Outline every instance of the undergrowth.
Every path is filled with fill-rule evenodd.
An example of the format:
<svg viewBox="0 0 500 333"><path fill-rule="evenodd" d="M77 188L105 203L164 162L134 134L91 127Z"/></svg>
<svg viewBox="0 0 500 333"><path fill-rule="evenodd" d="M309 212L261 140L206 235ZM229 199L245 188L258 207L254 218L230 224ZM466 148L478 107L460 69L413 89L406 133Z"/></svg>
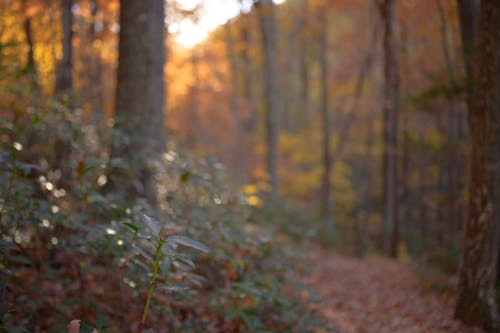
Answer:
<svg viewBox="0 0 500 333"><path fill-rule="evenodd" d="M96 126L85 123L82 112L71 98L46 100L40 97L20 96L22 90L9 92L24 103L1 105L3 115L0 119L0 218L1 224L0 257L2 332L63 332L69 319L83 319L82 332L90 332L94 326L101 332L132 332L146 327L159 332L305 332L321 324L299 299L285 274L294 268L296 248L288 236L279 235L264 223L255 223L256 216L266 216L249 203L247 194L235 191L228 185L221 165L211 158L200 161L184 158L171 139L167 153L156 158L137 155L134 160L147 164L154 175L158 193L157 208L153 209L144 196L128 197L126 192L120 191L120 181L139 188L141 184L130 177L132 166L121 160L108 158L112 126ZM119 173L123 178L113 179Z"/></svg>

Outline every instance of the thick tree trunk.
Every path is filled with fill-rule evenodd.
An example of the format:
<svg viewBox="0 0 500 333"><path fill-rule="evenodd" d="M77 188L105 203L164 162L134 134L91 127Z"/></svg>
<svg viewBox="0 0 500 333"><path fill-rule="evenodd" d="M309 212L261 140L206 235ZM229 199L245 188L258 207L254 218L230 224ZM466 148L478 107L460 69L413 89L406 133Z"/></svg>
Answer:
<svg viewBox="0 0 500 333"><path fill-rule="evenodd" d="M384 221L385 249L390 257L397 257L399 238L398 207L398 197L397 193L398 185L397 158L398 116L398 79L396 57L396 50L394 28L393 29L395 0L385 0L380 3L380 10L383 23L384 71L383 105L384 129L384 150L383 154L384 164L383 172L384 188L384 200L385 208Z"/></svg>
<svg viewBox="0 0 500 333"><path fill-rule="evenodd" d="M56 83L55 90L56 94L60 93L69 92L72 90L72 72L73 68L72 63L72 39L73 33L72 29L73 19L72 8L73 4L73 0L61 0L62 20L63 39L62 40L62 50L63 58L57 66L56 75Z"/></svg>
<svg viewBox="0 0 500 333"><path fill-rule="evenodd" d="M469 190L469 214L465 229L465 237L459 278L457 303L455 310L456 317L469 324L478 325L490 332L500 332L500 324L497 310L495 286L499 245L500 210L500 76L500 30L497 25L500 20L500 2L496 0L482 0L479 8L477 53L475 58L473 108L469 110L469 118L472 140L472 154Z"/></svg>
<svg viewBox="0 0 500 333"><path fill-rule="evenodd" d="M278 138L279 134L278 123L278 93L276 63L276 50L275 7L272 0L259 0L255 3L258 13L263 43L264 61L264 73L265 83L264 87L266 124L267 166L267 170L270 182L272 198L277 198L279 194L278 163Z"/></svg>
<svg viewBox="0 0 500 333"><path fill-rule="evenodd" d="M155 0L120 0L120 9L119 55L117 77L116 114L115 130L118 130L124 140L115 140L113 145L112 156L122 158L134 167L135 176L142 182L142 187L135 188L135 194L145 195L154 204L155 194L154 185L152 179L152 171L148 166L148 161L159 159L165 148L164 89L164 63L165 59L164 38L164 2Z"/></svg>

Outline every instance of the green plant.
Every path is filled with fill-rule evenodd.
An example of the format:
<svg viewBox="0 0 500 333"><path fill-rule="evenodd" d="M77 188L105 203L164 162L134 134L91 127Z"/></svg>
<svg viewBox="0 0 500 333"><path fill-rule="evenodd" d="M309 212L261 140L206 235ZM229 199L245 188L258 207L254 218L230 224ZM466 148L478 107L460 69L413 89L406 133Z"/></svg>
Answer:
<svg viewBox="0 0 500 333"><path fill-rule="evenodd" d="M194 264L189 258L179 255L176 251L178 244L196 249L206 253L210 252L209 248L201 243L184 236L178 235L169 235L167 228L162 228L162 224L157 220L144 214L142 220L146 226L145 230L137 225L126 221L125 225L135 232L138 239L146 241L146 243L142 242L134 243L135 247L142 256L150 265L152 269L147 296L141 318L141 327L144 326L156 283L158 278L160 267L162 267L162 274L168 274L168 269L172 260L180 259L194 268ZM148 252L152 248L155 256L151 256Z"/></svg>

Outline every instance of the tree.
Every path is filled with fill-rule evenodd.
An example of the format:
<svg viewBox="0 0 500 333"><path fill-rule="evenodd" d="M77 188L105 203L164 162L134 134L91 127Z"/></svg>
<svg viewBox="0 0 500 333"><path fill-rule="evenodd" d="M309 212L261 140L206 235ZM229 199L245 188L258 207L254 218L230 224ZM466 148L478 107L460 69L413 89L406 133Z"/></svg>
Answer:
<svg viewBox="0 0 500 333"><path fill-rule="evenodd" d="M164 1L152 0L120 0L120 9L119 55L117 77L116 110L116 117L115 130L123 140L114 140L112 152L112 157L120 157L134 166L135 176L141 180L142 187L128 189L147 196L150 202L155 203L155 191L151 171L147 162L159 158L165 149L164 92L164 64L165 58L164 41Z"/></svg>
<svg viewBox="0 0 500 333"><path fill-rule="evenodd" d="M477 13L478 9L477 0L457 0L457 2L459 13L462 48L466 71L467 95L467 102L468 108L472 108L472 97L473 61L475 50L476 29L477 23Z"/></svg>
<svg viewBox="0 0 500 333"><path fill-rule="evenodd" d="M24 17L23 28L28 48L27 49L27 60L26 64L25 69L26 74L28 75L31 82L33 88L37 88L36 71L36 67L34 57L34 45L32 23L32 17L28 13L28 7L27 0L23 0L21 4Z"/></svg>
<svg viewBox="0 0 500 333"><path fill-rule="evenodd" d="M72 32L73 20L73 16L72 12L73 0L61 0L62 35L63 33L62 44L62 58L56 67L55 93L57 95L71 92L73 88L73 80L72 73L73 71L72 50L73 30ZM69 142L70 138L66 137L59 132L54 143L55 155L55 168L62 171L62 176L59 181L59 185L64 187L68 186L70 180L72 175L70 166L71 162L71 143Z"/></svg>
<svg viewBox="0 0 500 333"><path fill-rule="evenodd" d="M320 48L319 55L321 83L321 96L320 107L322 127L322 165L323 171L321 183L321 218L325 221L328 232L333 232L334 222L332 197L331 188L331 176L332 162L330 146L330 128L328 90L328 61L327 57L328 49L328 6L325 2L319 9L319 20L321 24L320 30L319 43Z"/></svg>
<svg viewBox="0 0 500 333"><path fill-rule="evenodd" d="M393 0L383 0L378 3L383 24L383 42L384 56L383 73L384 77L383 98L383 124L384 128L383 175L384 184L383 191L385 208L384 219L384 245L388 255L392 257L397 257L397 250L399 238L398 209L397 191L398 187L397 156L398 116L398 79L396 59L395 34L393 30L395 1Z"/></svg>
<svg viewBox="0 0 500 333"><path fill-rule="evenodd" d="M481 0L478 19L477 50L475 59L474 78L473 107L469 111L469 120L472 144L469 192L469 209L467 222L465 228L465 234L455 310L455 316L466 323L480 326L489 332L498 332L500 325L497 309L495 288L499 242L500 214L500 61L500 31L497 26L500 19L500 3L496 0Z"/></svg>
<svg viewBox="0 0 500 333"><path fill-rule="evenodd" d="M82 64L81 69L82 73L80 75L86 78L81 94L89 105L92 112L92 119L94 124L98 126L105 116L104 111L103 74L102 75L103 65L100 50L94 46L98 42L102 34L101 29L98 28L101 20L98 15L102 13L98 0L90 0L88 5L90 13L90 18L80 33L80 43L83 42L90 46L81 52L81 58L80 60Z"/></svg>
<svg viewBox="0 0 500 333"><path fill-rule="evenodd" d="M235 49L232 31L231 28L231 21L228 20L224 25L225 39L227 51L227 55L230 69L229 72L231 85L230 98L230 107L235 126L234 151L234 155L237 160L236 163L236 174L237 178L236 182L239 184L245 184L245 158L244 135L243 121L239 109L239 101L238 96L240 89L238 74L240 71L240 67L238 59L235 53Z"/></svg>
<svg viewBox="0 0 500 333"><path fill-rule="evenodd" d="M301 17L298 19L301 33L299 40L300 47L298 57L299 57L300 87L299 99L300 113L300 121L307 125L309 115L310 94L309 89L309 73L308 58L309 42L306 33L309 23L309 19L308 15L309 11L309 0L303 0L301 3Z"/></svg>
<svg viewBox="0 0 500 333"><path fill-rule="evenodd" d="M447 91L448 108L445 117L447 145L445 176L445 190L447 198L446 203L447 208L446 221L449 227L445 229L449 234L450 244L454 250L456 248L457 230L462 216L460 208L460 166L459 159L461 154L459 149L460 131L460 115L452 91L457 85L457 80L455 76L456 69L454 68L448 44L448 28L443 4L441 0L436 0L440 21L443 53L445 58L446 67L448 75L448 80L447 85L451 87Z"/></svg>
<svg viewBox="0 0 500 333"><path fill-rule="evenodd" d="M266 123L267 162L267 171L270 178L271 195L274 199L279 195L279 183L277 170L278 160L278 124L277 117L278 87L277 82L276 59L275 5L272 0L259 0L255 3L258 13L263 44L264 60L264 88Z"/></svg>
<svg viewBox="0 0 500 333"><path fill-rule="evenodd" d="M73 33L72 29L73 21L73 16L72 12L73 0L61 0L62 22L63 37L62 40L62 59L57 66L56 75L56 83L55 90L56 94L71 91L72 87L72 72L73 68L72 59L72 41Z"/></svg>

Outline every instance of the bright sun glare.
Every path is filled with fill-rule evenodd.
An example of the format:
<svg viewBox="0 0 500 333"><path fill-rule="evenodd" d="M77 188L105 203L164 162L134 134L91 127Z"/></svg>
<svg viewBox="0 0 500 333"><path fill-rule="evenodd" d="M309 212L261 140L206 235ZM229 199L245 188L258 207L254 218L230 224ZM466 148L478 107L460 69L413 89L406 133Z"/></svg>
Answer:
<svg viewBox="0 0 500 333"><path fill-rule="evenodd" d="M201 3L204 11L200 18L195 22L191 19L184 19L179 22L171 23L170 31L176 35L175 41L184 46L190 48L204 40L212 30L223 24L229 19L233 18L238 15L242 11L249 11L249 5L241 5L235 0L183 0L178 2L186 9L191 9ZM284 0L274 0L275 4L280 4L286 1Z"/></svg>

